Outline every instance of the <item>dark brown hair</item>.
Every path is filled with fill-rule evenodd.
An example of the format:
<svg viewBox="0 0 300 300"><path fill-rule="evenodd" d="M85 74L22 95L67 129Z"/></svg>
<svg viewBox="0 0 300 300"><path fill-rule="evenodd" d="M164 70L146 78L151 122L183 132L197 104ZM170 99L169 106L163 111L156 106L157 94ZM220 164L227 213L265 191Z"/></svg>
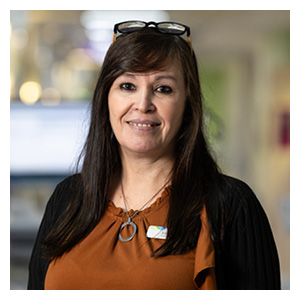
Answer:
<svg viewBox="0 0 300 300"><path fill-rule="evenodd" d="M209 152L203 132L203 105L196 59L187 42L181 37L168 34L163 34L150 27L142 31L121 35L108 51L102 67L93 97L90 128L82 154L83 162L81 173L83 193L78 193L78 201L71 203L63 213L45 241L44 246L46 256L53 259L68 251L89 234L100 220L106 210L108 202L108 195L114 178L121 173L121 165L117 141L113 136L109 120L108 101L108 94L111 86L115 79L125 72L145 72L155 70L161 70L169 64L177 61L181 64L184 75L187 92L187 101L182 124L176 139L176 153L175 162L172 172L172 181L168 219L168 236L163 246L154 253L155 256L163 256L171 254L183 254L195 248L201 228L200 213L209 194L213 182L217 180L219 173L217 165Z"/></svg>

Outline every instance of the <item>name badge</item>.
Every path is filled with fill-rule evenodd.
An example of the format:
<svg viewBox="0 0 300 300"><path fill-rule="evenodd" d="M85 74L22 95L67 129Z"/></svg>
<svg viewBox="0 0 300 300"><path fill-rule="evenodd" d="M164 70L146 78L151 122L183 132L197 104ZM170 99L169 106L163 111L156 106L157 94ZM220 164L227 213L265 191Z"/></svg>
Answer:
<svg viewBox="0 0 300 300"><path fill-rule="evenodd" d="M162 239L166 239L167 235L167 228L162 226L158 226L150 225L147 232L147 237L149 238Z"/></svg>

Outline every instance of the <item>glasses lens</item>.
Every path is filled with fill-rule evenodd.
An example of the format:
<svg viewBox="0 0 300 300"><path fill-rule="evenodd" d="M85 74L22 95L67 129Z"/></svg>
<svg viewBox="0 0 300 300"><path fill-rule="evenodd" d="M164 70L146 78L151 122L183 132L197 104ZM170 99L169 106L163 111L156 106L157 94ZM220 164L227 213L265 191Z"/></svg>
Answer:
<svg viewBox="0 0 300 300"><path fill-rule="evenodd" d="M162 23L158 24L157 28L162 32L165 33L175 34L179 35L184 33L186 29L185 28L183 25L175 23L169 23L165 22L167 23Z"/></svg>
<svg viewBox="0 0 300 300"><path fill-rule="evenodd" d="M128 33L143 29L144 27L145 29L146 24L142 22L136 21L128 21L130 22L125 22L118 25L118 31L122 33Z"/></svg>

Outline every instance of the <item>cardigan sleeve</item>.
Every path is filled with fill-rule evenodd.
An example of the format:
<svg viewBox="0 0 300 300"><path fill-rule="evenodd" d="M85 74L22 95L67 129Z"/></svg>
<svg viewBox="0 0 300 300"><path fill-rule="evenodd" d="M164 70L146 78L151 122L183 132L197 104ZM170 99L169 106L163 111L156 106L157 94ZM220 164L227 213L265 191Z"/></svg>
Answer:
<svg viewBox="0 0 300 300"><path fill-rule="evenodd" d="M49 201L48 201L44 215L38 231L34 246L32 252L29 264L28 286L26 287L30 290L40 290L44 289L44 279L49 261L42 258L41 253L41 244L44 239L47 235L51 227L51 221L53 213L53 206L52 204L53 200L51 197ZM54 194L51 196L54 197Z"/></svg>
<svg viewBox="0 0 300 300"><path fill-rule="evenodd" d="M44 282L47 270L50 260L42 257L42 243L48 234L55 223L59 216L70 200L70 196L76 185L76 181L74 179L79 177L79 175L74 175L67 178L57 185L46 206L45 212L42 219L36 238L32 252L29 264L29 269L28 282L27 289L32 290L40 290L44 289Z"/></svg>
<svg viewBox="0 0 300 300"><path fill-rule="evenodd" d="M274 239L268 219L259 201L251 189L244 182L234 179L230 179L232 183L229 194L230 210L230 221L225 229L224 248L221 254L217 255L216 262L217 267L219 266L219 288L224 289L239 289L248 290L253 289L257 290L264 289L280 289L280 271L278 255Z"/></svg>

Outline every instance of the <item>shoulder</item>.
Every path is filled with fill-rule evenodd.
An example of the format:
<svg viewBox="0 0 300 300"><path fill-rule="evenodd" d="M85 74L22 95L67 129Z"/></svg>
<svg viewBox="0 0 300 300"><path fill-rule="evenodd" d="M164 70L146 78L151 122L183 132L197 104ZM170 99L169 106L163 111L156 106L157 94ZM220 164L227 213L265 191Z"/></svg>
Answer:
<svg viewBox="0 0 300 300"><path fill-rule="evenodd" d="M266 216L265 212L260 202L255 193L250 186L246 183L238 179L227 176L225 176L225 180L227 189L227 200L231 208L232 217L235 218L239 217L248 218L250 217L254 220L262 217L265 218Z"/></svg>
<svg viewBox="0 0 300 300"><path fill-rule="evenodd" d="M61 190L68 191L76 189L78 186L78 185L82 184L81 174L77 173L78 174L71 175L62 180L59 184L58 182L56 189Z"/></svg>
<svg viewBox="0 0 300 300"><path fill-rule="evenodd" d="M83 188L82 179L80 174L75 174L67 177L59 183L57 185L52 195L49 200L48 204L51 208L54 217L58 217L56 216L61 212L69 205L74 203L74 201L79 201L77 200L81 198L80 197L76 197L80 194L83 193Z"/></svg>
<svg viewBox="0 0 300 300"><path fill-rule="evenodd" d="M239 179L226 175L221 175L222 177L222 181L221 188L223 188L229 196L244 196L248 194L252 194L254 193L247 183Z"/></svg>
<svg viewBox="0 0 300 300"><path fill-rule="evenodd" d="M67 177L59 183L57 185L54 191L53 195L57 197L59 197L64 196L69 194L71 195L77 192L82 189L82 179L80 174L75 174Z"/></svg>
<svg viewBox="0 0 300 300"><path fill-rule="evenodd" d="M206 204L208 217L211 223L216 224L213 226L224 228L235 222L242 224L238 221L244 220L252 215L252 218L263 215L264 211L260 203L253 190L249 186L248 184L241 180L225 175L221 175L218 182L215 184Z"/></svg>
<svg viewBox="0 0 300 300"><path fill-rule="evenodd" d="M247 183L239 179L226 175L222 175L222 180L217 192L219 202L222 197L226 204L230 206L232 210L251 205L257 205L259 202L254 192Z"/></svg>

